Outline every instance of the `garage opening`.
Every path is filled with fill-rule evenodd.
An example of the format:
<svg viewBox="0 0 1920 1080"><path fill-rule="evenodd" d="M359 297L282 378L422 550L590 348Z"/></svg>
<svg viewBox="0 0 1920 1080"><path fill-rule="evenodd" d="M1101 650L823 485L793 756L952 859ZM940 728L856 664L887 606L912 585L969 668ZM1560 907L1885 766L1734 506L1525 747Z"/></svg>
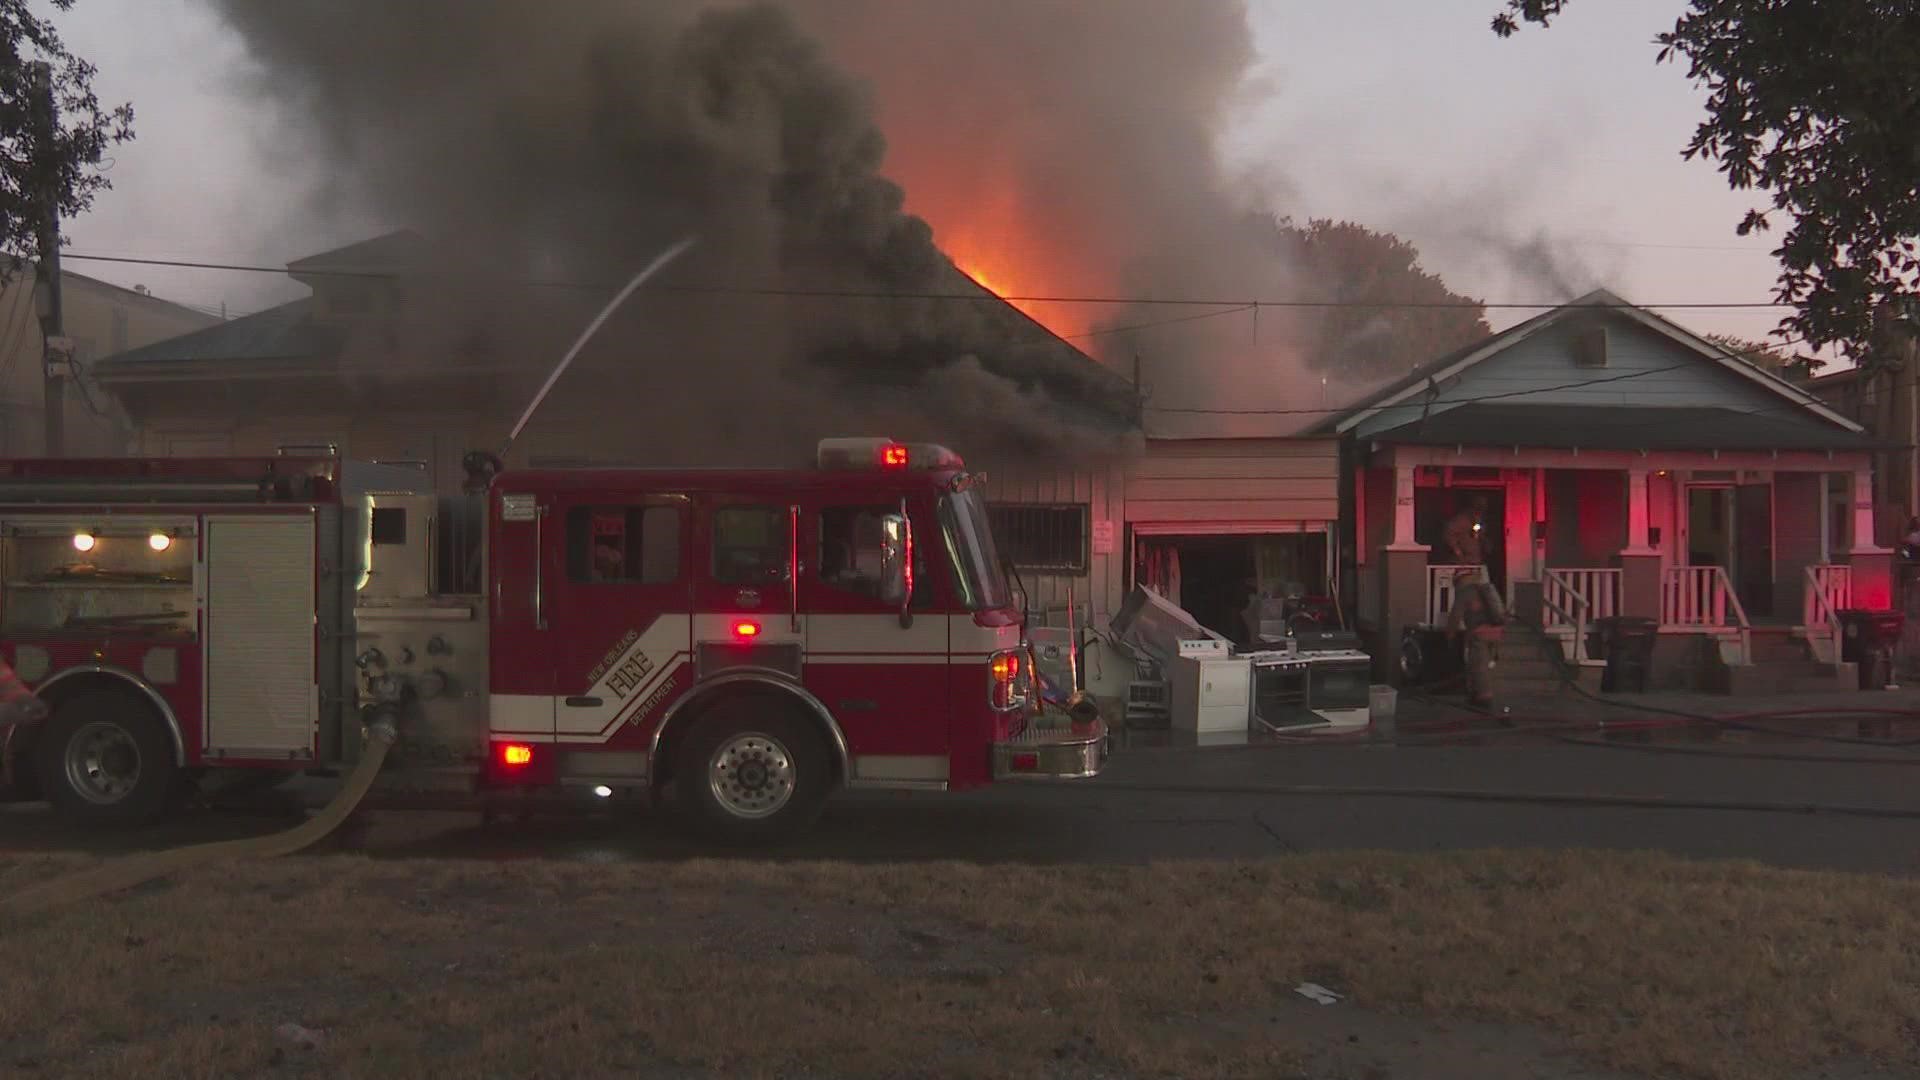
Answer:
<svg viewBox="0 0 1920 1080"><path fill-rule="evenodd" d="M1256 590L1268 596L1330 597L1331 547L1326 529L1306 531L1217 535L1140 535L1136 529L1131 585L1146 587L1186 610L1201 625L1244 647L1252 644L1252 633L1244 615Z"/></svg>

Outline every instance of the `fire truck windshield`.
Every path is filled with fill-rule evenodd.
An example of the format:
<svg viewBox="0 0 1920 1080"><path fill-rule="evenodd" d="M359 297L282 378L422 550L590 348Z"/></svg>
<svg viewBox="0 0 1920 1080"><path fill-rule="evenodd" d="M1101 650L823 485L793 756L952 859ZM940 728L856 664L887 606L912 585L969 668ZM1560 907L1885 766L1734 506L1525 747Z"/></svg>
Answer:
<svg viewBox="0 0 1920 1080"><path fill-rule="evenodd" d="M949 556L953 562L963 601L969 610L980 611L1008 607L1011 603L1011 591L990 529L988 517L977 488L968 488L942 497L941 524Z"/></svg>

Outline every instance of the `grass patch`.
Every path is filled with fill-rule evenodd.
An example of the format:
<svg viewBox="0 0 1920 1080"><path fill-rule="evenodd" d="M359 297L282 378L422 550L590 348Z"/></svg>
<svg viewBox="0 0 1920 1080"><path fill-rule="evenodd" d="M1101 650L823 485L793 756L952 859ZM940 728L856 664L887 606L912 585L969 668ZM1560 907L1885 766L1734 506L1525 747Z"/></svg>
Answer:
<svg viewBox="0 0 1920 1080"><path fill-rule="evenodd" d="M1920 883L1668 858L1581 852L1425 856L1309 855L1248 864L1184 863L1118 868L707 862L636 864L394 862L335 856L230 864L0 931L0 1073L15 1076L638 1076L655 1075L1272 1077L1294 1075L1312 1053L1281 1013L1302 1008L1291 988L1310 979L1348 996L1339 1009L1490 1021L1551 1033L1594 1062L1635 1073L1763 1080L1841 1061L1920 1068ZM0 867L0 896L91 860L49 855ZM287 1020L327 1033L319 1050L293 1049L273 1034Z"/></svg>

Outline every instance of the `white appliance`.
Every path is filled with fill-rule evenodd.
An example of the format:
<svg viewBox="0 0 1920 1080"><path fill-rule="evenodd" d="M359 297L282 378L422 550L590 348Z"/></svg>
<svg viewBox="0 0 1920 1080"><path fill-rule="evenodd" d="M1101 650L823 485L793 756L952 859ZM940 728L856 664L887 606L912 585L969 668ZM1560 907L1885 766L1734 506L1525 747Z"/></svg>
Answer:
<svg viewBox="0 0 1920 1080"><path fill-rule="evenodd" d="M1177 654L1169 665L1171 728L1176 731L1198 734L1236 732L1244 734L1248 730L1251 696L1251 666L1246 658L1233 656L1227 643L1217 639L1180 640Z"/></svg>

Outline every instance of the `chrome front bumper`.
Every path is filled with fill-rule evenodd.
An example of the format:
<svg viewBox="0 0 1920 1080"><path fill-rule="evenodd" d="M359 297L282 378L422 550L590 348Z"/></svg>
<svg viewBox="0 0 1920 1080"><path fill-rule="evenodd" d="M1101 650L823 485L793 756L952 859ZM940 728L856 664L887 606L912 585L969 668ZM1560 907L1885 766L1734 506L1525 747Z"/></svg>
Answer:
<svg viewBox="0 0 1920 1080"><path fill-rule="evenodd" d="M1031 726L1013 740L992 744L992 766L994 780L1057 780L1084 779L1096 776L1104 766L1110 749L1110 737L1105 720L1097 720L1089 725L1072 728Z"/></svg>

